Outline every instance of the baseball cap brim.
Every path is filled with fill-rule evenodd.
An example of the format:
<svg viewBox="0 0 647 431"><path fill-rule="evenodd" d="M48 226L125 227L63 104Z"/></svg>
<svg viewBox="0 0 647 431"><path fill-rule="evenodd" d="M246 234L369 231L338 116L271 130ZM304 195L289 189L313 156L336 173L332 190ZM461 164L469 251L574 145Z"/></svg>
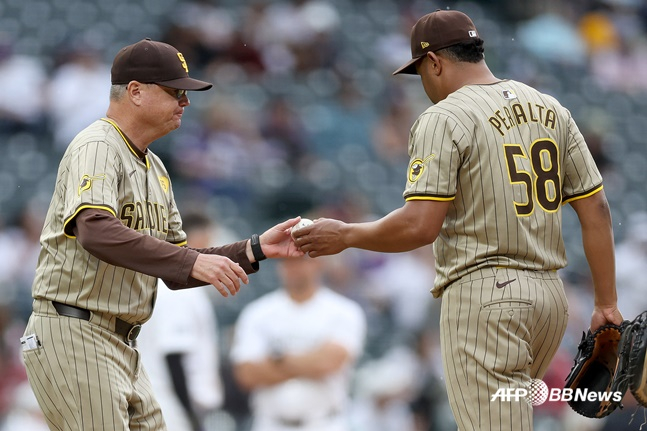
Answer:
<svg viewBox="0 0 647 431"><path fill-rule="evenodd" d="M417 74L416 65L417 62L421 60L423 56L421 56L412 59L393 72L392 75L403 74Z"/></svg>
<svg viewBox="0 0 647 431"><path fill-rule="evenodd" d="M208 90L212 88L213 84L203 81L188 77L184 77L180 78L166 81L156 81L157 84L160 84L170 88L193 91L204 91Z"/></svg>

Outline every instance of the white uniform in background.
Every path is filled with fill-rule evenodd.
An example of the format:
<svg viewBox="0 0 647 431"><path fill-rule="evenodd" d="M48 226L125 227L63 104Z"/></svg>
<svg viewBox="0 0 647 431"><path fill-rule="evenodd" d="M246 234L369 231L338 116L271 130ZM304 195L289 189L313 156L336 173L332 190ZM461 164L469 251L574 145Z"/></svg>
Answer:
<svg viewBox="0 0 647 431"><path fill-rule="evenodd" d="M172 291L159 280L157 298L153 315L143 328L137 341L144 365L163 413L169 430L180 431L188 431L192 429L185 410L177 397L165 359L167 355L177 353L183 354L183 363L186 375L189 395L194 406L200 411L209 411L219 408L223 401L223 388L219 373L217 321L211 300L205 288L200 287L183 290Z"/></svg>
<svg viewBox="0 0 647 431"><path fill-rule="evenodd" d="M366 323L364 312L357 303L327 288L320 288L310 300L300 304L292 300L284 290L274 291L248 304L239 317L231 351L231 358L234 363L259 361L275 353L298 354L311 350L325 342L335 342L345 347L353 360L338 372L319 380L311 379L292 379L279 384L260 388L251 393L250 401L254 421L252 431L346 431L350 429L348 422L350 372L354 362L362 353L365 337Z"/></svg>

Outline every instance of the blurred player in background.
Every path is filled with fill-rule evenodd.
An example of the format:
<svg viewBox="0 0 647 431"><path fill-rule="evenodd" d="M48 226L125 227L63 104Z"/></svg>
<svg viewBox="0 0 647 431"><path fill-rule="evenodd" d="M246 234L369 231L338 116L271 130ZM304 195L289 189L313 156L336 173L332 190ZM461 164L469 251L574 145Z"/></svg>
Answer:
<svg viewBox="0 0 647 431"><path fill-rule="evenodd" d="M236 379L243 388L251 392L250 400L253 419L252 431L292 431L297 429L312 431L349 431L349 391L353 364L362 353L366 330L366 321L364 313L358 304L323 286L321 278L324 261L302 257L278 261L278 273L282 284L280 288L248 304L241 313L236 325L231 355Z"/></svg>
<svg viewBox="0 0 647 431"><path fill-rule="evenodd" d="M529 402L490 401L498 389L526 387L533 378L542 378L559 346L568 322L567 301L557 270L566 266L561 217L562 204L570 203L581 223L584 249L592 275L595 304L590 325L591 331L607 323L620 324L623 319L617 307L613 233L609 208L603 189L601 175L571 114L553 98L521 83L494 77L485 62L483 41L469 16L457 11L439 10L421 17L411 30L411 60L393 73L420 74L424 91L434 105L421 114L411 129L409 140L410 162L403 206L375 222L349 224L330 219L321 219L295 233L297 245L312 257L338 253L350 247L386 252L402 252L433 243L437 273L432 293L442 299L440 324L444 371L452 410L460 430L528 430L533 428L532 407Z"/></svg>
<svg viewBox="0 0 647 431"><path fill-rule="evenodd" d="M199 431L204 430L205 417L220 407L223 401L223 388L219 372L218 328L213 302L206 289L186 289L173 292L160 280L153 315L143 328L138 339L138 347L168 428L177 431ZM214 227L209 217L202 212L192 211L183 214L183 229L187 235L188 245L197 248L206 248L212 243Z"/></svg>

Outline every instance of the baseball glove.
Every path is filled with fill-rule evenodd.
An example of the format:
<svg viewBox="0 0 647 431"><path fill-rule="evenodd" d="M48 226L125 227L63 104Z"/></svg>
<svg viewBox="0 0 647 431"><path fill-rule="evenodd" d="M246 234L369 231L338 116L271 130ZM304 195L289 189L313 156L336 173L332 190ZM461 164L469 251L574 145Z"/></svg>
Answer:
<svg viewBox="0 0 647 431"><path fill-rule="evenodd" d="M647 407L647 357L646 353L647 349L647 310L640 314L632 321L628 323L619 346L621 363L618 367L618 381L627 386L638 403L644 407Z"/></svg>
<svg viewBox="0 0 647 431"><path fill-rule="evenodd" d="M607 416L618 407L622 407L620 400L609 395L608 399L601 400L596 397L587 397L587 394L593 392L597 394L621 391L623 396L627 389L627 384L622 390L622 384L626 379L617 378L616 373L619 361L619 346L626 324L620 326L609 324L601 327L592 333L590 330L583 334L573 366L566 380L565 388L573 389L572 396L568 403L574 411L584 416L592 418L601 418Z"/></svg>

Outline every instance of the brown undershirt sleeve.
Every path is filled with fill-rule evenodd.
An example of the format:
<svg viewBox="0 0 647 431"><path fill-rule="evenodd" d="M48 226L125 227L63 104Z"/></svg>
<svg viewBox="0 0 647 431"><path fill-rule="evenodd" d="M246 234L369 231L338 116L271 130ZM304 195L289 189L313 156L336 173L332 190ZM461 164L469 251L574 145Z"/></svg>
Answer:
<svg viewBox="0 0 647 431"><path fill-rule="evenodd" d="M208 284L189 276L199 253L223 255L240 264L247 274L255 273L259 268L258 263L251 263L245 254L246 240L219 247L200 249L193 249L189 247L180 247L147 235L141 234L125 226L111 214L105 211L96 209L85 209L78 214L73 222L73 232L82 247L94 256L110 264L126 268L162 279L172 290L200 286Z"/></svg>

